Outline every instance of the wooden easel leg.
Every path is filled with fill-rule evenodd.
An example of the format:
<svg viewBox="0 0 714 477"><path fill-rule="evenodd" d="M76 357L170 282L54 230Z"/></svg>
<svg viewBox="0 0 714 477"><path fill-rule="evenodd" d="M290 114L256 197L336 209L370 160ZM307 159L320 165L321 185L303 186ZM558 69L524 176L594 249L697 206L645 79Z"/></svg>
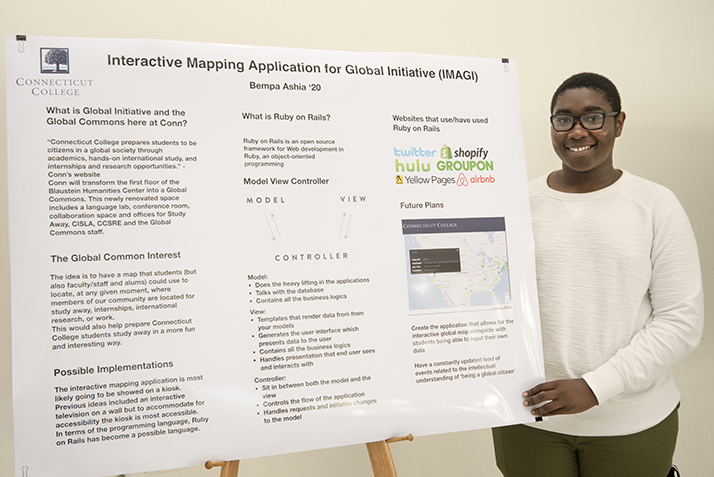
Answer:
<svg viewBox="0 0 714 477"><path fill-rule="evenodd" d="M397 477L396 471L387 441L378 441L376 442L366 443L367 448L373 471L375 477Z"/></svg>
<svg viewBox="0 0 714 477"><path fill-rule="evenodd" d="M389 443L406 440L413 441L413 437L410 433L408 436L390 439L383 441L372 442L366 444L373 471L375 477L397 477L397 475L392 456L389 447Z"/></svg>
<svg viewBox="0 0 714 477"><path fill-rule="evenodd" d="M239 461L237 460L235 461L229 461L221 470L220 477L237 477L238 473Z"/></svg>
<svg viewBox="0 0 714 477"><path fill-rule="evenodd" d="M221 461L215 462L207 461L205 464L206 469L211 469L214 467L220 466L221 468L220 477L237 477L239 465L239 459L234 461L226 461L228 462Z"/></svg>

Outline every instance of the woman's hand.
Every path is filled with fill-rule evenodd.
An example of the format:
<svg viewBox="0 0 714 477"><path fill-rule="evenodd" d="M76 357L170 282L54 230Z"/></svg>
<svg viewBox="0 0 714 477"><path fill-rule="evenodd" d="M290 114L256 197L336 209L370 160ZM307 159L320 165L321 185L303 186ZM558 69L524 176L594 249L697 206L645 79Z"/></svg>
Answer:
<svg viewBox="0 0 714 477"><path fill-rule="evenodd" d="M529 407L547 403L531 410L531 415L544 417L562 414L574 414L583 412L597 405L599 401L583 378L551 381L543 383L523 393L524 400L523 405Z"/></svg>

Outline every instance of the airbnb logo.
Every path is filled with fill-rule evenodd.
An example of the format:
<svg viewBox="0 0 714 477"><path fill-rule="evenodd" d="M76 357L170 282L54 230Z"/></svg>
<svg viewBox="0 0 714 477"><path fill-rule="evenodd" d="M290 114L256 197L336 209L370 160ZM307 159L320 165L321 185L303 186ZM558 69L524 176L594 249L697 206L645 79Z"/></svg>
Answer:
<svg viewBox="0 0 714 477"><path fill-rule="evenodd" d="M463 173L460 173L460 174L457 180L457 185L460 186L468 186L469 183L467 179Z"/></svg>

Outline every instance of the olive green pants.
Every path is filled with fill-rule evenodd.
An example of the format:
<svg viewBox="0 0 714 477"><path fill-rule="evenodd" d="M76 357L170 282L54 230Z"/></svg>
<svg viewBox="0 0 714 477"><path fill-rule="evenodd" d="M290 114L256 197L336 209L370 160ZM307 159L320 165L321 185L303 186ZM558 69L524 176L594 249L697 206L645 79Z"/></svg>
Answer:
<svg viewBox="0 0 714 477"><path fill-rule="evenodd" d="M639 477L666 477L671 467L678 431L678 414L676 408L664 421L649 429L635 434L622 436L593 437L573 436L546 431L523 425L508 426L492 429L497 465L505 477L603 477L616 476Z"/></svg>

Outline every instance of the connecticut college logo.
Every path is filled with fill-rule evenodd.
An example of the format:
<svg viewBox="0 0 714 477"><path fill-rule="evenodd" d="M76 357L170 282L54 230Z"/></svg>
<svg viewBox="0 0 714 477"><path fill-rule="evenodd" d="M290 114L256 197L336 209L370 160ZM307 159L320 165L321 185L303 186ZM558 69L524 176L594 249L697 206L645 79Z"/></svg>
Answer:
<svg viewBox="0 0 714 477"><path fill-rule="evenodd" d="M68 74L70 70L69 67L69 48L40 48L40 53L41 73L48 74Z"/></svg>

